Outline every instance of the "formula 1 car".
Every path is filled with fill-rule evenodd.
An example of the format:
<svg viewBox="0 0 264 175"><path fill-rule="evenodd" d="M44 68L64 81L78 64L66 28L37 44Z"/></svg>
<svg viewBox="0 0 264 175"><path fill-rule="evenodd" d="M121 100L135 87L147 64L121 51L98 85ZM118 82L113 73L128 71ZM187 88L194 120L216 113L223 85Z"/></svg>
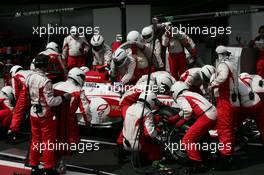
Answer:
<svg viewBox="0 0 264 175"><path fill-rule="evenodd" d="M86 81L83 88L87 97L90 102L90 109L92 117L91 124L92 127L106 128L110 128L117 123L123 122L122 121L121 109L119 105L119 102L122 96L122 92L118 92L118 82L112 83L109 78L109 74L104 67L97 67L97 70L93 70L86 73ZM158 99L164 104L170 106L175 106L176 104L170 96L166 95L158 95ZM80 125L83 125L84 123L78 111L77 112L78 117Z"/></svg>

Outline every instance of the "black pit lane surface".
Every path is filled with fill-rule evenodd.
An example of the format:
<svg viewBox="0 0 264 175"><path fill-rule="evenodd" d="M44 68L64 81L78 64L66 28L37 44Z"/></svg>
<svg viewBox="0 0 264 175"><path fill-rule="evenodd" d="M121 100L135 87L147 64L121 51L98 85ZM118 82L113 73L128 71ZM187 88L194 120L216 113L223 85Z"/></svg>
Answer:
<svg viewBox="0 0 264 175"><path fill-rule="evenodd" d="M99 147L100 149L97 151L89 151L71 156L65 157L65 163L68 164L88 169L94 171L87 171L87 173L101 171L114 174L123 175L130 175L143 174L141 173L137 173L134 171L130 162L123 164L118 163L114 153L115 151L115 146L102 144L100 142ZM221 175L246 175L250 174L255 175L262 175L264 171L264 147L257 145L249 145L243 149L245 150L238 152L234 159L235 170L231 171L214 171L212 170L208 172L202 174ZM97 130L93 130L91 134L94 136L85 136L82 138L89 140L98 140L102 141L114 142L115 138L114 138L119 132L112 132L108 130L102 129ZM0 151L11 148L17 148L25 150L29 149L28 148L28 140L14 145L7 144L5 140L0 140ZM178 169L178 174L180 175L184 174L184 167L180 168L182 169ZM112 138L103 138L99 138L100 135L106 135L114 137ZM167 166L175 167L179 168L179 165L173 164L175 165L169 165Z"/></svg>

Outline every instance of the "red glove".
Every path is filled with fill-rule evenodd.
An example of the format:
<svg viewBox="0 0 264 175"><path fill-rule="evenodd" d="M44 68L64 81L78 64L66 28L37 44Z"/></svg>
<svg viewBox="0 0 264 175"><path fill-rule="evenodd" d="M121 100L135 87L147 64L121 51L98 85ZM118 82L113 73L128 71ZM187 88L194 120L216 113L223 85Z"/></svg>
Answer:
<svg viewBox="0 0 264 175"><path fill-rule="evenodd" d="M170 124L174 124L179 120L182 118L178 115L180 114L177 114L177 115L169 117L168 118L168 123Z"/></svg>

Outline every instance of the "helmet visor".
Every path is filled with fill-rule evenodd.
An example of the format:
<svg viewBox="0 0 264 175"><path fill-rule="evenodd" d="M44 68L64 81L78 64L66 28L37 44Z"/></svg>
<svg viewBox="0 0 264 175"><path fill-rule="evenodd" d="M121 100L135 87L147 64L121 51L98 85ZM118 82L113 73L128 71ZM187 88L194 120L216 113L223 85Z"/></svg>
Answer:
<svg viewBox="0 0 264 175"><path fill-rule="evenodd" d="M121 59L123 60L116 61L115 63L118 67L124 64L124 63L126 59Z"/></svg>
<svg viewBox="0 0 264 175"><path fill-rule="evenodd" d="M94 51L98 51L102 49L103 48L103 44L102 44L98 46L92 46L92 47Z"/></svg>
<svg viewBox="0 0 264 175"><path fill-rule="evenodd" d="M150 35L142 35L143 39L147 40L148 39L152 37L152 34L148 34Z"/></svg>
<svg viewBox="0 0 264 175"><path fill-rule="evenodd" d="M204 82L209 83L210 81L210 79L206 76L204 72L202 72L202 77Z"/></svg>

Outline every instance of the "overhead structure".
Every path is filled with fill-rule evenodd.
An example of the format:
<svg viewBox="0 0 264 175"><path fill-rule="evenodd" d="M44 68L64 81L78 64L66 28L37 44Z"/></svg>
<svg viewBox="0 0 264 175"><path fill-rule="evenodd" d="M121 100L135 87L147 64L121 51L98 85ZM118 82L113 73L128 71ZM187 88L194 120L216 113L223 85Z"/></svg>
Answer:
<svg viewBox="0 0 264 175"><path fill-rule="evenodd" d="M177 22L190 21L208 19L214 18L227 17L237 15L241 15L255 13L264 12L264 7L261 7L257 8L245 9L228 11L210 12L203 13L187 14L183 15L167 16L158 16L154 18L158 18L158 22Z"/></svg>

